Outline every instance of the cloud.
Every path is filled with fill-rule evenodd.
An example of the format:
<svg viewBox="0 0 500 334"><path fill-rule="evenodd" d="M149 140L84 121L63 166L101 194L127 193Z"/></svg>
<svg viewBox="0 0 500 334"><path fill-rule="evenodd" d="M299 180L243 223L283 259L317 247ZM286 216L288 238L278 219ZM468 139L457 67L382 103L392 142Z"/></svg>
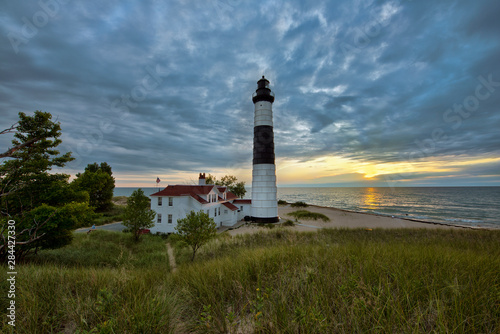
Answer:
<svg viewBox="0 0 500 334"><path fill-rule="evenodd" d="M216 172L242 166L251 167L253 116L252 94L261 75L266 75L276 96L274 110L276 153L282 158L306 161L325 156L338 156L368 163L401 162L442 157L498 155L500 119L498 109L500 102L500 71L498 64L500 25L495 15L499 5L492 0L475 3L448 1L351 1L331 2L271 1L261 5L246 1L222 1L202 3L193 1L176 2L149 1L61 4L51 12L37 3L8 2L1 13L0 30L4 43L0 43L0 113L3 127L16 122L17 112L40 109L51 112L62 124L64 146L79 158L67 167L77 172L93 161L107 161L118 174L175 175L180 172ZM455 106L472 101L481 77L494 83L480 92L489 93L467 117L453 110ZM0 140L0 147L8 147L10 138L4 135ZM16 45L9 36L20 36ZM482 173L473 174L480 180Z"/></svg>

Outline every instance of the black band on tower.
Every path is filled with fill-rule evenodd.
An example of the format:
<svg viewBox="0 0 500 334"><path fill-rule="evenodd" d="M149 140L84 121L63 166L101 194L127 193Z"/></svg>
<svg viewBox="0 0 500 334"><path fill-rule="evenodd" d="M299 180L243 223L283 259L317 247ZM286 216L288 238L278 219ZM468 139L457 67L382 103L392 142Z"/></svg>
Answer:
<svg viewBox="0 0 500 334"><path fill-rule="evenodd" d="M275 164L274 144L273 127L268 125L262 125L254 127L254 143L253 160L253 164Z"/></svg>

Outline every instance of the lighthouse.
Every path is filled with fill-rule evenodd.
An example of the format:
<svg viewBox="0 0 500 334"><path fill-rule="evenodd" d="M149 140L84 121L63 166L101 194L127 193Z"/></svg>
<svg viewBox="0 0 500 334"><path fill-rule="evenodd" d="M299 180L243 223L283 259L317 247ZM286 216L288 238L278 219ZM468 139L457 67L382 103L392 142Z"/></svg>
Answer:
<svg viewBox="0 0 500 334"><path fill-rule="evenodd" d="M272 104L274 101L274 95L269 87L269 81L263 76L257 83L258 86L256 92L251 96L255 107L254 120L253 168L252 173L252 221L259 223L273 223L279 221L278 214L277 197L276 174L274 147L273 120L272 113Z"/></svg>

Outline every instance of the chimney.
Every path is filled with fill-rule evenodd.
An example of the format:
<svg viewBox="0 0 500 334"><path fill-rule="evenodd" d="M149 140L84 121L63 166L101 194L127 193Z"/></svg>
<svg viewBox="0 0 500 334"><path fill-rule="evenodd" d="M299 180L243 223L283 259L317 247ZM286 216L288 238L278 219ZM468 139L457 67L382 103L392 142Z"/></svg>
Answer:
<svg viewBox="0 0 500 334"><path fill-rule="evenodd" d="M206 176L205 178L205 173L200 173L199 176L199 185L203 185L207 184L205 182Z"/></svg>

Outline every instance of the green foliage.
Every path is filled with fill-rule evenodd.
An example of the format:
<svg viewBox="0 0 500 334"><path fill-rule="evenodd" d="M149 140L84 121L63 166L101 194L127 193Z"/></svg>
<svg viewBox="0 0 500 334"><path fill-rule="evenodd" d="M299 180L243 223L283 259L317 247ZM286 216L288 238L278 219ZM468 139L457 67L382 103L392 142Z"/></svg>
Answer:
<svg viewBox="0 0 500 334"><path fill-rule="evenodd" d="M236 195L237 197L242 198L245 196L246 192L245 186L245 182L241 181L242 182L237 182L237 178L231 175L227 175L223 176L220 180L217 180L215 176L209 174L205 179L206 184L213 184L227 187L229 191Z"/></svg>
<svg viewBox="0 0 500 334"><path fill-rule="evenodd" d="M96 230L89 234L85 233L74 233L72 243L62 248L57 249L40 251L37 257L28 257L29 262L36 264L51 265L58 265L68 267L90 268L95 267L138 269L153 267L168 271L169 269L167 251L165 245L165 240L157 236L149 235L142 235L143 240L139 243L135 242L131 237L123 233L101 230Z"/></svg>
<svg viewBox="0 0 500 334"><path fill-rule="evenodd" d="M94 218L93 224L97 225L98 226L115 222L123 221L123 216L125 212L125 206L116 205L112 205L111 207L104 211L99 213L95 219Z"/></svg>
<svg viewBox="0 0 500 334"><path fill-rule="evenodd" d="M191 261L193 261L197 250L204 244L216 235L217 231L216 225L213 219L209 217L209 215L202 211L197 212L191 211L186 217L177 221L177 226L175 227L177 234L181 236L185 243L191 247L193 252L192 253Z"/></svg>
<svg viewBox="0 0 500 334"><path fill-rule="evenodd" d="M308 204L304 203L306 202L299 201L294 203L293 204L292 202L291 207L308 207Z"/></svg>
<svg viewBox="0 0 500 334"><path fill-rule="evenodd" d="M61 129L60 124L52 121L50 113L35 111L32 117L20 112L12 143L14 149L9 150L9 158L2 162L0 166L0 209L2 217L0 229L2 238L0 242L0 259L5 257L5 235L3 231L7 217L16 221L16 241L20 248L16 252L18 262L31 251L36 251L39 247L48 248L64 245L70 240L69 231L91 216L92 211L87 204L89 199L87 193L71 188L68 182L69 175L54 173L54 167L62 167L73 159L70 152L61 155L56 148L60 143Z"/></svg>
<svg viewBox="0 0 500 334"><path fill-rule="evenodd" d="M287 205L288 204L287 201L283 200L278 200L278 205Z"/></svg>
<svg viewBox="0 0 500 334"><path fill-rule="evenodd" d="M368 232L363 229L323 229L316 233L303 233L275 229L267 232L213 239L200 250L197 262L180 264L175 272L169 272L165 241L155 236L145 236L144 242L137 243L118 232L96 231L90 234L76 234L72 244L60 249L41 251L35 262L17 266L16 331L20 333L192 333L433 333L497 333L500 329L500 311L498 304L500 289L498 270L500 266L499 231L416 229L378 229ZM1 316L0 332L11 333L7 317ZM0 275L0 289L8 291L7 274L4 270ZM6 310L8 299L0 300L0 308Z"/></svg>
<svg viewBox="0 0 500 334"><path fill-rule="evenodd" d="M34 247L44 249L52 249L59 248L71 243L73 236L72 231L83 221L92 221L92 212L89 208L87 203L82 203L72 202L60 207L54 207L43 204L32 210L27 214L23 223L27 222L27 226L20 224L16 228L30 228L34 224L38 229L37 233L46 235L30 245L28 249ZM20 249L24 249L24 245L20 245Z"/></svg>
<svg viewBox="0 0 500 334"><path fill-rule="evenodd" d="M165 241L158 237L145 235L143 242L137 243L128 236L121 233L98 230L89 234L75 233L73 243L60 249L40 251L38 256L29 258L29 262L16 268L19 273L16 282L16 333L178 333L174 320L178 319L180 306L176 304L176 292L164 282L170 271ZM0 325L0 332L10 334L8 322L1 320ZM7 308L8 298L3 298L0 302L2 309ZM4 270L0 278L7 283ZM3 311L2 318L6 318Z"/></svg>
<svg viewBox="0 0 500 334"><path fill-rule="evenodd" d="M54 189L63 188L67 193L68 189L64 186L67 182L69 175L48 173L54 167L62 167L74 158L68 153L59 156L59 152L55 148L62 142L59 138L61 134L60 124L52 122L50 113L36 111L32 117L20 111L17 130L12 141L13 146L17 146L23 143L38 139L37 141L14 152L9 160L5 160L0 167L0 177L2 196L0 198L2 206L2 214L11 216L22 215L25 211L29 211L43 203L53 205L61 201L60 196L68 195L62 191L57 197L53 195ZM67 200L63 197L62 201Z"/></svg>
<svg viewBox="0 0 500 334"><path fill-rule="evenodd" d="M97 212L102 212L111 208L112 206L113 191L115 187L115 180L112 176L112 171L110 166L105 161L99 165L96 163L88 164L83 174L80 173L76 174L76 179L72 182L72 186L81 191L86 191L89 193L90 201L90 206L94 207Z"/></svg>
<svg viewBox="0 0 500 334"><path fill-rule="evenodd" d="M144 192L139 188L133 192L131 196L127 200L127 206L123 215L123 223L133 234L136 241L139 241L141 235L140 232L141 229L146 229L154 226L154 220L156 213L150 210L150 202L148 197L144 195Z"/></svg>
<svg viewBox="0 0 500 334"><path fill-rule="evenodd" d="M407 332L416 333L441 332L494 332L500 328L500 311L495 305L500 288L495 270L500 264L500 251L496 246L500 231L453 231L431 230L375 230L368 233L362 229L350 230L322 230L317 233L299 233L283 230L238 236L223 242L213 242L201 251L196 265L179 267L174 279L175 286L187 288L187 300L184 324L195 324L204 305L210 305L210 332L228 332L227 312L232 311L241 332L294 333L371 333Z"/></svg>
<svg viewBox="0 0 500 334"><path fill-rule="evenodd" d="M296 224L291 220L287 220L281 224L284 226L293 226Z"/></svg>
<svg viewBox="0 0 500 334"><path fill-rule="evenodd" d="M297 219L308 219L317 220L319 219L325 222L331 221L330 220L326 215L319 213L311 212L307 210L299 210L292 212L288 213L288 215L289 215L296 218Z"/></svg>

